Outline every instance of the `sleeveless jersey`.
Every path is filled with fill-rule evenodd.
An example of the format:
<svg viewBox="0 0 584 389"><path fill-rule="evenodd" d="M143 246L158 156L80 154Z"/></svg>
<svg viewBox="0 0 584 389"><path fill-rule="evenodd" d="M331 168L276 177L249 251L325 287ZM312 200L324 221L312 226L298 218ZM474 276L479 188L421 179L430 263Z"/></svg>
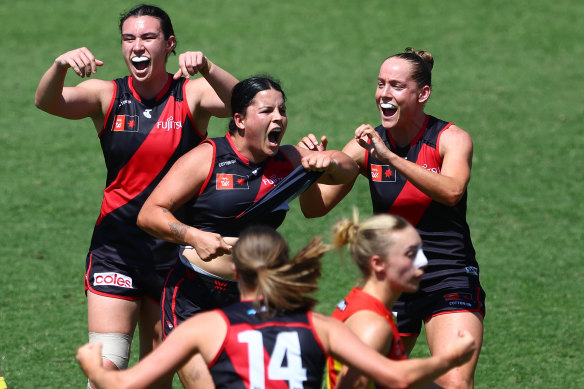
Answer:
<svg viewBox="0 0 584 389"><path fill-rule="evenodd" d="M94 229L90 250L94 254L130 265L142 267L169 267L177 258L178 249L176 245L154 238L136 226L137 213L158 182L178 158L201 142L207 136L200 133L195 125L184 94L184 88L188 80L183 78L174 81L169 73L167 83L158 96L151 100L142 100L133 87L131 76L114 80L114 92L103 128L99 135L107 170L106 186L100 213Z"/></svg>
<svg viewBox="0 0 584 389"><path fill-rule="evenodd" d="M364 310L371 311L385 318L391 328L392 334L392 345L387 355L388 359L399 360L407 359L403 343L396 325L392 314L383 303L374 297L364 292L359 288L353 288L349 294L337 305L331 316L340 321L345 322L349 317L358 312ZM330 356L327 359L327 388L332 389L336 388L337 378L343 365ZM370 381L368 388L378 388L378 385Z"/></svg>
<svg viewBox="0 0 584 389"><path fill-rule="evenodd" d="M256 388L277 389L299 388L310 389L320 389L326 354L312 324L312 315L310 311L303 310L293 311L285 311L267 318L257 314L251 301L234 304L219 311L223 316L228 326L226 337L217 355L209 365L209 369L217 389L227 388L232 389L252 389Z"/></svg>
<svg viewBox="0 0 584 389"><path fill-rule="evenodd" d="M184 223L205 231L218 233L224 236L239 236L242 226L235 222L238 215L244 213L248 208L273 189L295 169L284 153L279 150L277 154L258 164L253 163L239 153L233 144L229 133L224 137L205 140L213 146L213 156L212 167L198 195L184 205L185 216ZM284 202L284 206L262 215L252 222L256 224L263 224L276 228L282 223L289 207Z"/></svg>
<svg viewBox="0 0 584 389"><path fill-rule="evenodd" d="M422 238L424 252L429 260L420 287L420 291L431 292L444 288L439 283L449 277L448 287L469 287L468 275L478 275L478 265L475 259L475 252L470 236L470 231L466 220L467 192L456 205L451 207L434 201L422 192L392 167L374 158L366 152L366 165L374 213L389 213L402 216L415 226ZM437 174L441 172L442 160L439 154L439 142L441 133L452 124L428 115L422 128L409 146L398 148L387 130L380 125L376 129L385 144L392 152Z"/></svg>

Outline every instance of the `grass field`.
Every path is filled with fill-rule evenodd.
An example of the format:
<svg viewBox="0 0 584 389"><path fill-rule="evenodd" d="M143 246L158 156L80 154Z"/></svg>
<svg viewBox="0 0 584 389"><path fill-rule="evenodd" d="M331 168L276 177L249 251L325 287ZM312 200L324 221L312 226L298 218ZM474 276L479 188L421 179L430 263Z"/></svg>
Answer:
<svg viewBox="0 0 584 389"><path fill-rule="evenodd" d="M409 46L430 50L435 57L434 86L427 112L455 123L472 135L475 145L468 217L481 268L481 279L488 296L484 344L476 375L476 388L584 388L584 242L584 137L583 133L584 49L584 3L578 0L404 1L391 0L353 1L179 1L157 2L171 14L179 42L178 51L199 50L240 78L266 72L281 80L288 97L289 129L285 139L292 144L309 131L328 135L330 148L341 148L360 123L379 123L373 97L378 67L384 58ZM105 180L105 169L98 141L90 120L69 121L47 115L34 107L34 94L39 78L60 53L85 45L104 63L97 76L108 80L127 73L121 55L117 26L118 14L134 5L134 1L18 1L2 0L0 8L0 89L3 93L0 113L0 367L9 388L82 388L86 382L74 359L76 348L87 340L85 300L82 283L84 261ZM295 203L281 231L297 249L315 234L327 234L336 219L349 215L355 205L364 217L372 212L366 182L360 178L353 192L328 216L306 222ZM347 255L343 261L333 252L325 257L325 273L320 285L318 309L328 314L358 277ZM225 132L227 121L214 120L208 130L213 137ZM414 354L427 355L424 342L420 342ZM176 57L169 59L169 71L176 69ZM73 85L79 80L71 74L66 82Z"/></svg>

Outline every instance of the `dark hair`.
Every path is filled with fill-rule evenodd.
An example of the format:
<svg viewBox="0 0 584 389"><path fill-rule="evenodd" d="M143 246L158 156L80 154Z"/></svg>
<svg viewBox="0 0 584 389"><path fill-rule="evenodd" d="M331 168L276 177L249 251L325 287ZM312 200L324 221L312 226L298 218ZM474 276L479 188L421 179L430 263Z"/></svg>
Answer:
<svg viewBox="0 0 584 389"><path fill-rule="evenodd" d="M120 15L119 28L121 34L123 24L129 17L150 16L159 19L164 36L165 39L175 35L173 27L171 20L169 16L165 11L158 7L152 5L142 4L137 6L129 11ZM175 46L171 52L176 55L175 49L177 45L175 42Z"/></svg>
<svg viewBox="0 0 584 389"><path fill-rule="evenodd" d="M234 134L237 130L233 117L237 113L243 115L245 115L247 109L256 95L258 93L265 90L273 89L281 93L286 102L286 96L281 87L279 82L267 76L254 76L238 82L233 89L231 97L231 102L232 118L229 124L229 131Z"/></svg>
<svg viewBox="0 0 584 389"><path fill-rule="evenodd" d="M387 59L395 57L409 61L414 67L413 75L412 76L416 82L417 86L420 88L427 85L431 88L432 87L431 74L432 68L433 70L434 60L432 55L429 51L417 50L411 47L407 47L403 53L399 53L391 56Z"/></svg>
<svg viewBox="0 0 584 389"><path fill-rule="evenodd" d="M316 291L318 287L317 280L321 274L321 264L320 260L329 247L323 244L321 238L314 238L290 260L289 253L289 247L286 241L277 231L270 227L259 225L246 228L240 235L233 248L232 257L241 281L245 285L257 288L254 303L257 312L263 312L268 315L280 310L311 309L316 304L316 300L306 294Z"/></svg>

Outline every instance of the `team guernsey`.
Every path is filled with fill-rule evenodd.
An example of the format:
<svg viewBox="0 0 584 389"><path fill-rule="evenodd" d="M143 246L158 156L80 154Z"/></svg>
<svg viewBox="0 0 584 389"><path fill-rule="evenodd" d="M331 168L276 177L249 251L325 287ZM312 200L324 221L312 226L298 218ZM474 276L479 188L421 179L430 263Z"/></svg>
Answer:
<svg viewBox="0 0 584 389"><path fill-rule="evenodd" d="M185 97L185 86L188 80L183 77L175 81L169 73L167 83L161 92L151 100L143 100L135 90L130 76L114 80L114 92L104 125L99 135L107 170L107 179L100 214L95 226L90 248L90 255L121 263L128 266L142 268L167 268L176 260L178 252L177 246L152 237L136 226L137 215L141 207L158 182L180 156L196 146L206 137L198 131L195 125Z"/></svg>
<svg viewBox="0 0 584 389"><path fill-rule="evenodd" d="M245 212L248 208L270 192L293 171L294 167L284 153L279 150L277 154L258 164L254 163L241 154L233 144L230 134L223 137L205 140L213 146L213 165L199 194L184 206L185 216L185 223L205 231L218 233L224 236L237 237L241 231L241 225L235 222L236 218ZM283 205L257 218L253 223L266 225L276 228L282 223L288 210L288 206L285 202Z"/></svg>
<svg viewBox="0 0 584 389"><path fill-rule="evenodd" d="M387 355L388 359L399 360L407 359L403 343L396 325L392 314L383 303L374 297L362 291L362 289L355 287L351 291L337 306L333 312L332 317L340 321L344 322L352 315L360 311L371 311L383 317L391 328L392 334L392 345ZM327 389L333 389L336 387L338 376L342 367L340 362L329 356L327 359ZM380 386L370 381L368 388L379 388Z"/></svg>
<svg viewBox="0 0 584 389"><path fill-rule="evenodd" d="M466 288L473 287L469 280L478 276L478 267L468 225L466 220L467 192L455 206L447 206L432 200L392 167L376 159L371 154L366 153L366 165L374 213L388 213L400 215L416 227L423 241L423 250L429 261L420 286L420 292L432 292L446 288ZM440 135L452 124L427 115L423 126L417 135L410 144L402 148L398 147L387 130L380 125L376 129L385 144L392 152L437 174L441 172L442 160L439 154Z"/></svg>
<svg viewBox="0 0 584 389"><path fill-rule="evenodd" d="M243 389L265 388L270 389L286 389L290 388L321 389L323 369L325 365L326 355L313 326L311 312L305 310L287 311L269 316L258 314L254 308L252 302L244 301L219 310L228 326L226 336L222 346L214 360L208 366L214 381L216 388Z"/></svg>

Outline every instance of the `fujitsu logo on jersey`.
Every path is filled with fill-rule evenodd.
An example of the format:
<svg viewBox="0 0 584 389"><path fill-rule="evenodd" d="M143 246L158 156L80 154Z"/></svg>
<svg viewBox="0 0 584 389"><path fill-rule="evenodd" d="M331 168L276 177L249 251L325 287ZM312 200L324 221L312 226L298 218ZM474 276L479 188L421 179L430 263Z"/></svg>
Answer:
<svg viewBox="0 0 584 389"><path fill-rule="evenodd" d="M277 185L280 181L284 179L286 177L278 177L278 176L274 174L273 176L261 178L264 185Z"/></svg>
<svg viewBox="0 0 584 389"><path fill-rule="evenodd" d="M132 278L118 273L110 272L105 273L94 273L94 281L93 286L103 285L108 285L121 287L128 288L132 288Z"/></svg>
<svg viewBox="0 0 584 389"><path fill-rule="evenodd" d="M178 121L174 121L174 118L171 116L164 121L158 121L156 124L156 128L159 129L163 129L168 131L174 129L181 129L182 127L182 122Z"/></svg>

